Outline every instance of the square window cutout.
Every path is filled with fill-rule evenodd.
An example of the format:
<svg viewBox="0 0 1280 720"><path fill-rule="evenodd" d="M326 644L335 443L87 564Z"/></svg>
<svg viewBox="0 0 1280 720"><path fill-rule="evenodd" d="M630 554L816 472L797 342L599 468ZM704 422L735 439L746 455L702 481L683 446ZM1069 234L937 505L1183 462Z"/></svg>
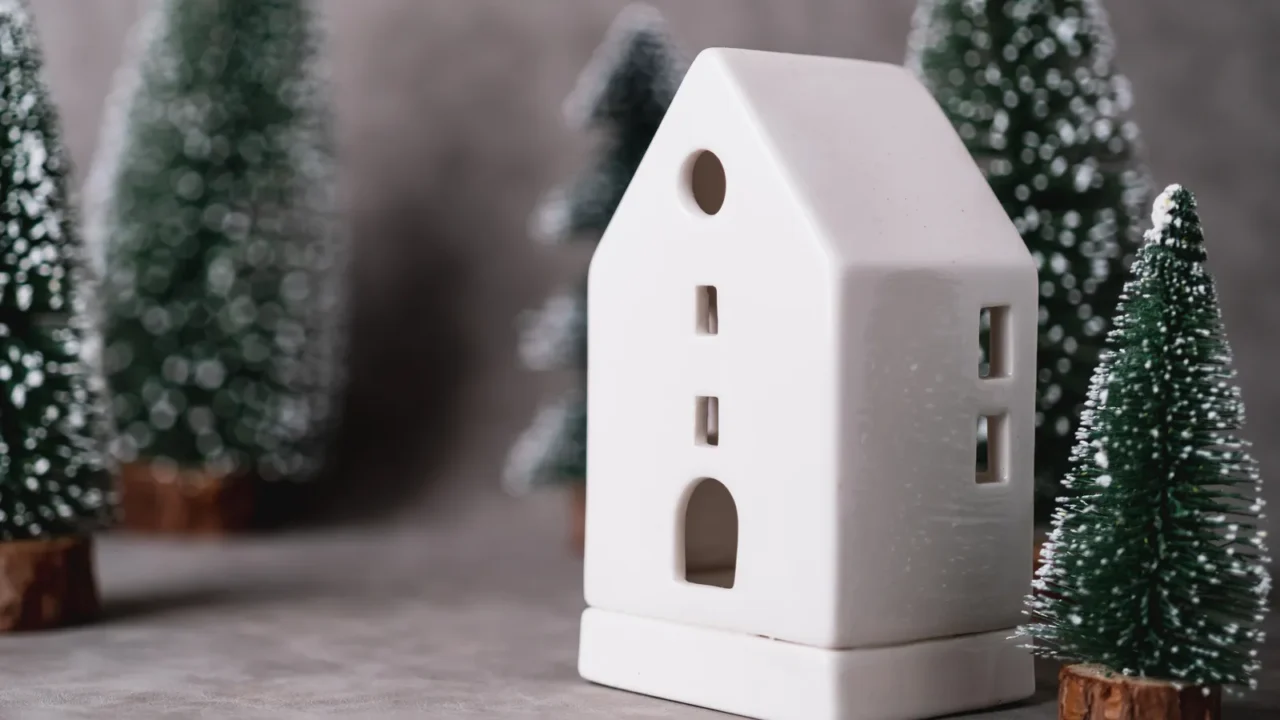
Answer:
<svg viewBox="0 0 1280 720"><path fill-rule="evenodd" d="M1007 377L1010 369L1009 356L1011 350L1008 323L1008 306L993 306L980 309L979 330L981 354L979 360L979 377L986 378Z"/></svg>
<svg viewBox="0 0 1280 720"><path fill-rule="evenodd" d="M1004 483L1007 479L1007 464L1006 457L1007 449L1006 436L1007 424L1005 415L981 415L977 418L975 438L976 459L975 468L975 479L978 484Z"/></svg>

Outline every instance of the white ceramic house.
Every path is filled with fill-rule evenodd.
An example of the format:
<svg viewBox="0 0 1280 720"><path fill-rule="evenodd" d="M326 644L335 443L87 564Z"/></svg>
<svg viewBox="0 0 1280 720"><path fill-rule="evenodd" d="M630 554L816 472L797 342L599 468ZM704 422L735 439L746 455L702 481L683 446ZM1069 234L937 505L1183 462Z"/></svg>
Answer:
<svg viewBox="0 0 1280 720"><path fill-rule="evenodd" d="M588 470L585 588L579 667L586 680L757 718L893 720L925 717L1004 703L1033 694L1032 659L1015 634L1032 575L1032 476L1038 272L1018 233L933 98L905 69L882 63L712 48L696 58L594 257L589 275ZM980 368L980 322L989 317L991 364ZM989 463L980 468L976 448L982 423L990 437Z"/></svg>

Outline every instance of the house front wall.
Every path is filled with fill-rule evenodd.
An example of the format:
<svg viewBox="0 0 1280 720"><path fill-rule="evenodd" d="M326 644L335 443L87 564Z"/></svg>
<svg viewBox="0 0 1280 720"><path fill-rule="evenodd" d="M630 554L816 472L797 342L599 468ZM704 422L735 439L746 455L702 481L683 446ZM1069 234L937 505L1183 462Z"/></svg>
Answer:
<svg viewBox="0 0 1280 720"><path fill-rule="evenodd" d="M810 224L805 210L727 80L694 65L593 259L589 280L588 441L586 600L593 607L818 645L830 643L836 623L836 509L834 505L837 413L836 325L837 272ZM724 203L714 215L705 213L691 200L689 179L695 157L709 149L724 168ZM701 482L717 490L700 496L694 492ZM714 323L705 316L713 304Z"/></svg>

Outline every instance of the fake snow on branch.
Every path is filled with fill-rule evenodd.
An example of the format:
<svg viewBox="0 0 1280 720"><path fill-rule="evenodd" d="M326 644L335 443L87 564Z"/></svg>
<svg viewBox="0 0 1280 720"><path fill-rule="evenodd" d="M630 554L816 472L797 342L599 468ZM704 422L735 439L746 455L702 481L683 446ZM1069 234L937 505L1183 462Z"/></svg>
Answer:
<svg viewBox="0 0 1280 720"><path fill-rule="evenodd" d="M540 244L549 245L561 244L569 237L570 212L567 194L563 188L554 188L540 201L531 215L528 224L528 235Z"/></svg>
<svg viewBox="0 0 1280 720"><path fill-rule="evenodd" d="M537 371L545 371L567 366L582 360L579 356L585 329L585 299L579 294L562 293L549 299L540 310L527 313L521 317L523 329L520 335L519 355L527 368Z"/></svg>
<svg viewBox="0 0 1280 720"><path fill-rule="evenodd" d="M585 426L585 399L580 392L573 391L556 400L541 407L530 426L523 431L511 449L503 473L503 485L511 494L522 495L539 486L581 479L585 472L585 432L576 432Z"/></svg>
<svg viewBox="0 0 1280 720"><path fill-rule="evenodd" d="M1184 190L1180 185L1174 184L1165 189L1157 198L1153 204L1151 218L1153 226L1147 236L1147 240L1166 240L1171 241L1177 237L1168 231L1177 230L1181 225L1181 218L1174 218L1174 196Z"/></svg>

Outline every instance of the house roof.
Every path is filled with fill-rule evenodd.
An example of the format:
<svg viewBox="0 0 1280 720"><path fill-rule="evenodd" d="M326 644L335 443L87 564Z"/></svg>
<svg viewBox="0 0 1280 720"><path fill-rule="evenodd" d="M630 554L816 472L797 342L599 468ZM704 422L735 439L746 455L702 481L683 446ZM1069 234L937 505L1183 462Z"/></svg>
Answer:
<svg viewBox="0 0 1280 720"><path fill-rule="evenodd" d="M928 91L905 68L885 63L737 49L705 49L692 64L682 87L691 88L708 83L728 84L740 104L732 109L720 105L711 112L745 112L765 150L793 191L799 204L810 211L808 221L826 241L830 254L848 264L1026 264L1033 262L1020 236L962 142ZM681 103L678 95L667 120L678 120ZM692 112L708 112L707 108L689 107Z"/></svg>

